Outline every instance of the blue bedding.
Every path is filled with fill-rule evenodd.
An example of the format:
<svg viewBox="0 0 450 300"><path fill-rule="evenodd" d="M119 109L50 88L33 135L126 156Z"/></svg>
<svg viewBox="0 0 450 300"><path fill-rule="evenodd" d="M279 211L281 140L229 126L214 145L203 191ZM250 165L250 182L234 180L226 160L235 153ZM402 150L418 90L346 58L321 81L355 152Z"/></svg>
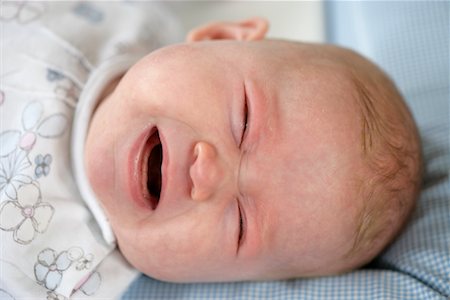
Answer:
<svg viewBox="0 0 450 300"><path fill-rule="evenodd" d="M337 1L325 3L329 42L352 48L374 60L394 79L407 101L418 123L423 144L423 150L426 163L422 193L413 218L401 236L369 266L345 275L313 279L300 279L283 281L209 284L173 284L160 282L144 276L139 277L130 287L122 299L318 299L450 299L450 138L449 47L450 43L449 2L425 1L379 2L368 1L356 2Z"/></svg>

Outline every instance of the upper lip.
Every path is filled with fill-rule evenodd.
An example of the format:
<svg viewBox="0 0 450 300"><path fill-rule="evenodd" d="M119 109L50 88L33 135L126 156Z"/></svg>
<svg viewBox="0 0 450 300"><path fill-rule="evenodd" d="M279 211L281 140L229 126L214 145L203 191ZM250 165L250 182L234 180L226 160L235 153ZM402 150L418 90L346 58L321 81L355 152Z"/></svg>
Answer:
<svg viewBox="0 0 450 300"><path fill-rule="evenodd" d="M128 155L128 165L127 178L123 178L127 183L127 191L133 203L142 209L154 211L155 207L160 212L172 212L181 205L179 200L190 196L190 186L188 169L193 158L192 155L193 148L192 133L186 133L186 128L179 124L165 125L157 124L152 124L143 129L135 139L131 149ZM147 146L148 139L158 130L159 139L162 146L161 181L159 200L158 204L152 205L151 199L148 198L149 193L147 189L147 174L145 169L150 149ZM176 146L170 147L172 141L176 141Z"/></svg>

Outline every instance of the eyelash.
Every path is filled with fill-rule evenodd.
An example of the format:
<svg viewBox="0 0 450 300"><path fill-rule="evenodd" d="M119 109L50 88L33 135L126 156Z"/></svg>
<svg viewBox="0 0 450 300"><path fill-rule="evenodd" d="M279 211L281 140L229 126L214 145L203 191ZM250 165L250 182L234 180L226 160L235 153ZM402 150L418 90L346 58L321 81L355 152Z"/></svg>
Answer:
<svg viewBox="0 0 450 300"><path fill-rule="evenodd" d="M239 146L240 148L244 140L245 135L247 131L248 123L248 108L247 101L247 97L245 94L244 105L244 117L243 119L242 132Z"/></svg>
<svg viewBox="0 0 450 300"><path fill-rule="evenodd" d="M239 220L239 227L238 244L238 248L242 243L242 242L245 230L244 231L245 227L244 220L241 208L241 206L238 199Z"/></svg>

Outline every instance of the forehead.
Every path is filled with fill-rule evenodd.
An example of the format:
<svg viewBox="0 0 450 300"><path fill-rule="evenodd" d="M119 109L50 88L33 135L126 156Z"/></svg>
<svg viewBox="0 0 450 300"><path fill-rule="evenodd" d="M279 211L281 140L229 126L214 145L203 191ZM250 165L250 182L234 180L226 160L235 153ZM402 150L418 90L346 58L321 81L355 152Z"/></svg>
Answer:
<svg viewBox="0 0 450 300"><path fill-rule="evenodd" d="M324 256L326 251L340 247L350 247L351 239L356 229L356 216L361 207L361 202L358 198L358 180L362 168L360 140L361 136L361 120L352 85L345 77L336 70L327 73L325 68L317 68L312 65L307 65L296 70L290 69L273 85L277 87L270 98L270 112L266 117L267 123L274 129L261 136L259 145L261 152L254 159L253 163L260 166L259 174L269 174L268 176L258 175L258 187L265 192L261 197L267 222L266 223L268 249L275 255L282 253L286 256L308 256L312 259L317 255L318 259ZM276 153L269 163L267 157L271 153Z"/></svg>

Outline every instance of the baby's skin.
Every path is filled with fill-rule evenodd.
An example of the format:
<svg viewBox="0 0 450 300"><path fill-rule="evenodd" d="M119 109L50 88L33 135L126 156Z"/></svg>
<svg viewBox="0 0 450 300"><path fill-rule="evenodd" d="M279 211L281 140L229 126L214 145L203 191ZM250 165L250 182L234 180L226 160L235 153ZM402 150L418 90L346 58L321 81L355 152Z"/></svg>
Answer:
<svg viewBox="0 0 450 300"><path fill-rule="evenodd" d="M355 53L337 47L264 39L268 24L264 19L256 18L242 22L209 24L190 32L186 43L166 47L151 53L127 71L101 102L92 119L86 144L86 166L90 182L115 232L120 250L129 262L139 270L155 278L178 282L259 280L326 275L344 272L366 263L379 253L403 221L393 224L386 236L358 255L347 255L354 246L360 213L365 205L358 186L371 172L365 161L361 138L363 122L353 82L340 59L359 59L368 71L373 66Z"/></svg>

